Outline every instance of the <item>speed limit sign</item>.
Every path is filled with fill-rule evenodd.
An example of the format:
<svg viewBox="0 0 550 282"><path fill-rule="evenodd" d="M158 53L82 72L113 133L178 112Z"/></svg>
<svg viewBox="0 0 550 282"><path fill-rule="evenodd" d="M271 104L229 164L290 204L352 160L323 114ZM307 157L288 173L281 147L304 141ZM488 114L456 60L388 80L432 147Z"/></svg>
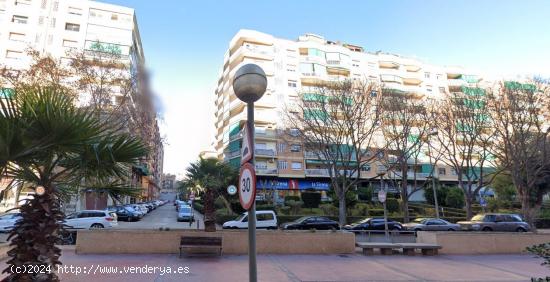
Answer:
<svg viewBox="0 0 550 282"><path fill-rule="evenodd" d="M244 163L240 169L239 186L239 198L241 205L245 210L249 210L252 206L255 200L256 192L256 179L255 170L252 164L248 163Z"/></svg>

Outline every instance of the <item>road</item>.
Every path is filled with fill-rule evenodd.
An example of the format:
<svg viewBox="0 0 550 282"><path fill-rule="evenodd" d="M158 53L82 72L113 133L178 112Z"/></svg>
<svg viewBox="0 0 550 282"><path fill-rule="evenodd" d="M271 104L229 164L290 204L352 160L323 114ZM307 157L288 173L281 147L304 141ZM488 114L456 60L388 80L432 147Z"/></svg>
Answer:
<svg viewBox="0 0 550 282"><path fill-rule="evenodd" d="M173 203L168 203L162 206L161 206L144 216L140 221L134 222L127 222L119 221L116 228L121 229L151 229L158 230L159 228L182 229L197 229L197 222L200 229L204 228L204 220L203 215L195 211L195 222L191 225L187 222L177 222L177 212Z"/></svg>

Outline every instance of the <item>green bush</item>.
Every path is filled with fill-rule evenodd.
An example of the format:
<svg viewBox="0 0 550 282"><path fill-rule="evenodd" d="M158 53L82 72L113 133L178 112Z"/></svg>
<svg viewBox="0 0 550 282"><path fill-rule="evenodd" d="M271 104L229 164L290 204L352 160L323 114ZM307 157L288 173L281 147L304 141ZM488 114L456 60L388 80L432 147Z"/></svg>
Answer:
<svg viewBox="0 0 550 282"><path fill-rule="evenodd" d="M368 209L368 204L364 203L358 203L352 211L351 210L350 216L366 216L368 213L369 207Z"/></svg>
<svg viewBox="0 0 550 282"><path fill-rule="evenodd" d="M299 201L301 200L299 196L294 196L288 195L284 197L284 202L286 206L287 202L292 200L295 201Z"/></svg>
<svg viewBox="0 0 550 282"><path fill-rule="evenodd" d="M368 212L368 216L375 217L380 217L384 215L384 210L382 209L369 209Z"/></svg>
<svg viewBox="0 0 550 282"><path fill-rule="evenodd" d="M363 187L359 188L357 192L358 198L360 201L369 202L369 203L372 202L373 188L370 186L366 187Z"/></svg>
<svg viewBox="0 0 550 282"><path fill-rule="evenodd" d="M338 213L338 208L331 204L323 204L319 206L324 215L333 216L337 215Z"/></svg>
<svg viewBox="0 0 550 282"><path fill-rule="evenodd" d="M449 188L444 186L440 186L436 184L436 188L438 204L444 206L447 194L448 194ZM431 205L435 205L433 191L431 183L425 188L424 189L424 196L425 198L427 203Z"/></svg>
<svg viewBox="0 0 550 282"><path fill-rule="evenodd" d="M304 204L304 208L318 208L321 201L321 193L317 192L311 192L307 191L309 192L304 192L301 194L302 200Z"/></svg>
<svg viewBox="0 0 550 282"><path fill-rule="evenodd" d="M275 206L268 204L264 204L262 205L258 205L256 206L256 210L275 210Z"/></svg>
<svg viewBox="0 0 550 282"><path fill-rule="evenodd" d="M284 207L280 207L279 210L281 215L290 215L290 211L291 207L289 206L282 206Z"/></svg>
<svg viewBox="0 0 550 282"><path fill-rule="evenodd" d="M290 208L290 213L294 215L299 214L302 206L303 204L304 203L300 201L290 200L287 203L287 204Z"/></svg>
<svg viewBox="0 0 550 282"><path fill-rule="evenodd" d="M199 212L199 213L204 214L204 206L201 204L197 202L193 202L193 208Z"/></svg>
<svg viewBox="0 0 550 282"><path fill-rule="evenodd" d="M216 215L216 217L221 216L237 216L237 215L233 213L229 210L225 208L221 208L223 209L219 209L215 211Z"/></svg>
<svg viewBox="0 0 550 282"><path fill-rule="evenodd" d="M348 190L345 195L346 209L349 211L354 208L354 207L358 202L357 194L353 191L352 190ZM329 196L333 199L332 203L335 207L339 208L339 202L338 198L333 190L329 190Z"/></svg>
<svg viewBox="0 0 550 282"><path fill-rule="evenodd" d="M464 193L461 189L457 188L450 188L446 196L445 201L445 205L448 207L456 208L460 209L463 208L465 203L464 198Z"/></svg>
<svg viewBox="0 0 550 282"><path fill-rule="evenodd" d="M390 213L394 213L399 211L399 202L397 199L393 198L387 198L386 201L386 208L389 214Z"/></svg>

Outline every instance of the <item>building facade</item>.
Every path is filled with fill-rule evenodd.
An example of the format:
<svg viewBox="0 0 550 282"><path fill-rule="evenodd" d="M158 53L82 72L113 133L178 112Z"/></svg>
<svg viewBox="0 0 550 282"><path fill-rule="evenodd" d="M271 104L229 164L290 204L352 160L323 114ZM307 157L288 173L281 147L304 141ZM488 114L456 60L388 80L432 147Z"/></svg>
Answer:
<svg viewBox="0 0 550 282"><path fill-rule="evenodd" d="M359 46L328 40L319 35L309 34L301 36L296 40L276 38L268 34L250 30L240 30L233 38L229 44L219 76L215 93L215 134L214 147L218 158L238 167L240 163L241 131L246 121L246 104L240 101L235 95L232 88L232 79L237 69L244 64L253 63L262 67L267 76L268 84L266 93L255 105L255 162L258 179L258 193L270 197L280 198L288 194L297 194L300 190L311 189L322 191L323 196L330 186L329 172L314 152L304 151L304 147L299 138L289 142L288 135L282 140L280 132L284 128L283 113L286 105L291 104L298 99L298 94L311 91L317 86L326 82L349 80L358 80L372 82L399 93L420 99L438 99L451 92L455 93L475 89L483 81L480 75L462 68L431 65L412 58L381 52L368 52ZM416 163L409 166L408 178L424 181L432 174L432 164L427 156L421 156L421 163ZM433 173L442 183L457 184L457 174L452 168L444 165L437 165ZM374 179L387 168L379 163L374 162L361 170L360 177L366 179ZM423 200L423 192L419 190L410 200ZM378 188L378 181L372 180L370 184Z"/></svg>
<svg viewBox="0 0 550 282"><path fill-rule="evenodd" d="M130 77L135 71L145 69L145 59L135 11L131 8L88 0L0 0L0 65L10 69L19 70L28 68L33 61L27 51L31 49L59 60L63 64L69 64L71 59L69 55L72 52L82 52L86 55L94 53L107 51L116 56L117 63L123 66L121 76ZM143 159L141 164L133 168L132 184L142 188L142 194L136 198L125 197L122 202L129 202L152 199L159 196L162 178L163 146L154 109L138 109L146 112L146 118L139 121L141 127L147 127L149 131L136 133L131 128L125 129L130 133L139 136L149 148L149 155ZM88 209L100 209L113 202L104 195L98 195L94 192L86 192L71 204L67 204L69 210ZM123 94L115 89L109 99L114 106L121 102ZM147 81L138 81L135 86L139 95L148 90ZM91 96L83 90L79 95L79 104L84 107ZM139 107L132 101L128 108Z"/></svg>

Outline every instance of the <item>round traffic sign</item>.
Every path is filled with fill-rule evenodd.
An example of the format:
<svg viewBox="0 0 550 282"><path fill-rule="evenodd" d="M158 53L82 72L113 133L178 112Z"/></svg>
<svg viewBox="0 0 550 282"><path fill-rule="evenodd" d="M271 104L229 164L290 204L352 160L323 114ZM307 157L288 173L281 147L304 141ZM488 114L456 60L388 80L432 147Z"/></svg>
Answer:
<svg viewBox="0 0 550 282"><path fill-rule="evenodd" d="M227 187L227 193L230 195L235 195L237 192L237 187L233 185L231 185Z"/></svg>
<svg viewBox="0 0 550 282"><path fill-rule="evenodd" d="M380 202L384 203L386 200L386 191L384 190L379 190L378 194L378 198Z"/></svg>
<svg viewBox="0 0 550 282"><path fill-rule="evenodd" d="M239 185L239 198L241 205L245 210L249 210L253 204L255 200L256 192L256 179L255 170L252 164L248 163L244 163L240 170Z"/></svg>

